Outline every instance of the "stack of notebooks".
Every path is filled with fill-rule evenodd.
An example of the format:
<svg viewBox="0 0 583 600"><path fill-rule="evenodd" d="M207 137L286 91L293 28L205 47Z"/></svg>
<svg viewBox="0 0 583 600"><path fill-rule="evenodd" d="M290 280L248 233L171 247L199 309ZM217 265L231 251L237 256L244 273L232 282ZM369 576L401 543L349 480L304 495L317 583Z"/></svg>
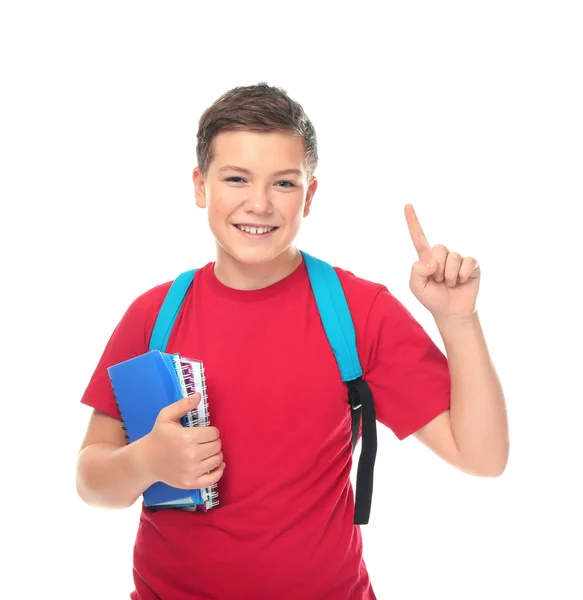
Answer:
<svg viewBox="0 0 583 600"><path fill-rule="evenodd" d="M160 410L184 397L197 393L201 393L201 400L197 408L186 414L181 420L183 427L209 426L208 402L203 363L199 361L182 357L178 353L171 354L152 350L146 353L115 365L108 368L108 373L127 436L130 443L148 434L153 428ZM217 483L203 489L185 490L169 486L163 482L157 482L143 492L144 505L151 508L179 508L187 510L205 511L218 505Z"/></svg>

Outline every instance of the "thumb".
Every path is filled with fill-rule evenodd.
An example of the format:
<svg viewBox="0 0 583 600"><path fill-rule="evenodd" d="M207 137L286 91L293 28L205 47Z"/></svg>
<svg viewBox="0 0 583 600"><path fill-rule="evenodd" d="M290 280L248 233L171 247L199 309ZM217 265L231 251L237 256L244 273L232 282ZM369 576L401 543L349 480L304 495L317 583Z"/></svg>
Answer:
<svg viewBox="0 0 583 600"><path fill-rule="evenodd" d="M437 261L433 260L428 262L420 261L414 262L411 275L411 286L416 288L425 286L429 277L436 272L438 266Z"/></svg>
<svg viewBox="0 0 583 600"><path fill-rule="evenodd" d="M158 416L157 422L177 422L189 412L197 407L201 399L201 393L195 393L194 395L185 397L169 405L161 410Z"/></svg>

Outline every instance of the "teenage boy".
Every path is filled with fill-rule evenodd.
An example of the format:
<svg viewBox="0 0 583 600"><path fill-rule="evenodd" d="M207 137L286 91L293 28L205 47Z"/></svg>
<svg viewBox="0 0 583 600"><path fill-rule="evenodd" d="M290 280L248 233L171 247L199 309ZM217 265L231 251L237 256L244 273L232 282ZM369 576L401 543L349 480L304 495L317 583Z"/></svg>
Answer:
<svg viewBox="0 0 583 600"><path fill-rule="evenodd" d="M156 481L187 489L219 483L220 506L205 513L171 509L152 512L143 506L134 551L134 600L371 600L375 597L363 559L360 527L354 525L354 498L350 480L352 460L350 406L320 318L302 256L294 242L304 218L309 215L318 183L314 174L318 159L315 131L301 106L279 89L263 84L232 89L216 101L200 118L194 179L196 206L207 210L209 225L216 242L216 260L199 269L171 333L167 350L204 361L213 426L187 429L179 421L201 398L185 398L161 411L151 434L127 445L106 368L147 351L154 323L171 282L161 284L136 298L115 328L81 401L94 408L78 460L78 491L83 500L94 507L123 508L131 505ZM363 377L372 391L377 418L401 440L412 434L448 463L470 474L493 477L502 474L509 454L505 400L487 350L475 306L481 274L476 260L428 243L412 206L406 205L405 217L418 258L411 269L410 290L434 317L446 349L447 359L412 316L387 288L336 267L354 322Z"/></svg>

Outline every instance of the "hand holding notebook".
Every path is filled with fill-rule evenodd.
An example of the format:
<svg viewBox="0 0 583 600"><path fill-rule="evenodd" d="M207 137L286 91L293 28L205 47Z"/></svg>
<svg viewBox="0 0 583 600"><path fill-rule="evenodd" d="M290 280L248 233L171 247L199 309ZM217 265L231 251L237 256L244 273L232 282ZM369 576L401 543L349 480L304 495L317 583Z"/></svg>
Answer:
<svg viewBox="0 0 583 600"><path fill-rule="evenodd" d="M219 505L217 482L221 477L224 467L218 430L210 425L205 371L201 361L184 357L177 353L164 353L157 350L153 350L109 367L108 372L129 444L139 440L143 450L144 464L156 482L143 492L145 506L153 509L170 508L206 511Z"/></svg>
<svg viewBox="0 0 583 600"><path fill-rule="evenodd" d="M161 481L173 487L188 490L208 487L217 482L223 474L224 465L219 432L214 426L185 428L181 422L182 418L197 407L201 399L200 393L181 399L161 410L151 432L145 436L144 452L149 472L156 481Z"/></svg>

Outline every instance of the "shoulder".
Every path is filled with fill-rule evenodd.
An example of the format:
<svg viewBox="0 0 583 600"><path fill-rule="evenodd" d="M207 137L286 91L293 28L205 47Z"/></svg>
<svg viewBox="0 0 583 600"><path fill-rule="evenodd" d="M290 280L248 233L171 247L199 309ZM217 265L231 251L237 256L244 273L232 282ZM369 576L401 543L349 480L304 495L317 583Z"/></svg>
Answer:
<svg viewBox="0 0 583 600"><path fill-rule="evenodd" d="M137 324L144 325L147 332L152 330L157 316L170 289L175 280L182 273L176 273L172 279L165 281L145 290L133 300L127 309L124 318ZM198 269L196 273L200 273L212 266L212 262ZM195 277L195 281L200 281L202 277Z"/></svg>
<svg viewBox="0 0 583 600"><path fill-rule="evenodd" d="M349 271L336 266L334 268L337 274L348 302L350 308L354 307L360 311L368 309L369 313L372 309L384 311L397 311L403 306L383 283L371 281L358 276Z"/></svg>
<svg viewBox="0 0 583 600"><path fill-rule="evenodd" d="M347 293L363 293L369 296L375 296L382 289L386 287L383 284L362 278L352 272L337 266L333 266L343 287Z"/></svg>
<svg viewBox="0 0 583 600"><path fill-rule="evenodd" d="M401 333L407 336L418 336L423 333L421 326L406 305L392 293L385 284L368 280L358 276L351 272L334 266L340 280L355 327L360 344L364 346L377 343L379 339L387 336L394 337Z"/></svg>
<svg viewBox="0 0 583 600"><path fill-rule="evenodd" d="M158 312L174 280L169 280L146 290L139 295L132 301L127 310L125 315L134 317L141 316L145 316L149 314L153 314Z"/></svg>
<svg viewBox="0 0 583 600"><path fill-rule="evenodd" d="M129 305L124 315L123 319L130 322L144 326L146 331L153 329L156 318L169 291L175 280L181 273L177 273L174 277L147 289L138 295Z"/></svg>
<svg viewBox="0 0 583 600"><path fill-rule="evenodd" d="M148 289L135 298L130 307L133 311L138 312L147 313L151 311L158 312L170 288L174 282L183 272L175 274L173 278ZM197 273L201 274L209 268L213 266L211 262L197 269ZM195 281L200 281L202 277L196 276Z"/></svg>

